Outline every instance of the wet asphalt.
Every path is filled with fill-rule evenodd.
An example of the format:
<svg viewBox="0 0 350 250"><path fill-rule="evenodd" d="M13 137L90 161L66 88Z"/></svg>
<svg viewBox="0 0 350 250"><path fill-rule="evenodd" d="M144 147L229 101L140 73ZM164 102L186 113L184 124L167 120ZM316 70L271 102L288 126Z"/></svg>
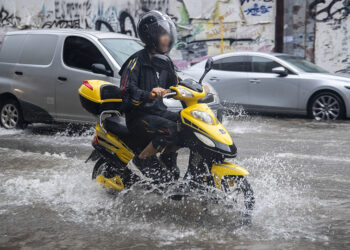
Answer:
<svg viewBox="0 0 350 250"><path fill-rule="evenodd" d="M320 122L299 118L244 117L225 118L224 123L236 143L239 153L234 162L248 169L251 174L249 180L255 192L256 204L251 225L240 224L240 214L228 199L217 203L198 195L179 201L173 201L167 197L137 188L115 195L109 194L90 178L93 163L83 163L91 151L93 128L80 128L64 125L53 125L34 124L23 130L6 130L0 127L0 248L36 248L45 249L64 248L87 249L121 249L125 248L144 249L166 248L173 249L204 249L208 248L223 249L350 249L350 121ZM188 152L182 149L179 159L182 175L185 171Z"/></svg>

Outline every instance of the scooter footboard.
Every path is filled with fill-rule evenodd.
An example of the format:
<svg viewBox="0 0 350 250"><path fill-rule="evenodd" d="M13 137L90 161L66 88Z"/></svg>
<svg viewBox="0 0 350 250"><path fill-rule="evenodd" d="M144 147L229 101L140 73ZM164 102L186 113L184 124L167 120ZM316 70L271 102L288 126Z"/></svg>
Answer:
<svg viewBox="0 0 350 250"><path fill-rule="evenodd" d="M223 177L226 176L248 176L249 174L249 172L245 169L244 168L239 166L232 163L224 162L225 163L215 164L216 163L213 164L211 169L211 173L213 177L215 185L218 189L221 189L221 182Z"/></svg>
<svg viewBox="0 0 350 250"><path fill-rule="evenodd" d="M98 175L96 179L96 181L104 186L115 190L119 190L120 191L124 189L124 184L120 176L116 176L112 178L107 178L102 175Z"/></svg>

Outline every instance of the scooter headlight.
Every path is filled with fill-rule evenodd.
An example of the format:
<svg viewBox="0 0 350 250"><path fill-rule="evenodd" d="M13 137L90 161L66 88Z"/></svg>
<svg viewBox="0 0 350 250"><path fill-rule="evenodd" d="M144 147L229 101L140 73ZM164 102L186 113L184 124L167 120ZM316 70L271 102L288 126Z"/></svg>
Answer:
<svg viewBox="0 0 350 250"><path fill-rule="evenodd" d="M188 90L184 88L178 88L178 90L182 97L194 97L194 95Z"/></svg>
<svg viewBox="0 0 350 250"><path fill-rule="evenodd" d="M215 123L215 122L211 115L208 113L204 111L195 110L191 112L192 116L210 125L214 125Z"/></svg>
<svg viewBox="0 0 350 250"><path fill-rule="evenodd" d="M211 139L204 135L196 132L194 132L194 133L198 139L206 145L210 147L215 147L215 144Z"/></svg>

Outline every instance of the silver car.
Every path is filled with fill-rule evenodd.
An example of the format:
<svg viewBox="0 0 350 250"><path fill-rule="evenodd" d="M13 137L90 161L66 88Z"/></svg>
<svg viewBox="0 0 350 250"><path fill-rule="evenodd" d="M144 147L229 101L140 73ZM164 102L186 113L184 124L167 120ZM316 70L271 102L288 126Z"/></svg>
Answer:
<svg viewBox="0 0 350 250"><path fill-rule="evenodd" d="M5 37L0 52L0 124L6 128L22 127L29 123L38 122L48 123L53 122L67 122L82 123L96 121L94 117L84 110L80 103L78 89L84 80L97 79L108 81L119 85L120 77L118 73L121 66L127 58L135 52L143 48L138 39L116 33L65 29L59 30L46 29L48 30L33 30L8 32ZM169 109L175 111L181 108L181 102L167 100ZM217 96L210 105L215 111L221 106ZM187 76L179 72L180 77L184 78ZM208 86L214 94L215 90L210 86Z"/></svg>
<svg viewBox="0 0 350 250"><path fill-rule="evenodd" d="M214 65L213 70L209 72L205 79L208 82L215 88L224 104L238 104L243 106L246 111L254 113L256 112L280 114L295 114L308 115L318 120L332 120L346 118L350 118L350 77L343 75L336 75L332 74L310 62L298 57L285 54L252 52L239 52L235 53L229 53L213 57ZM205 62L200 62L184 72L199 79L204 70Z"/></svg>

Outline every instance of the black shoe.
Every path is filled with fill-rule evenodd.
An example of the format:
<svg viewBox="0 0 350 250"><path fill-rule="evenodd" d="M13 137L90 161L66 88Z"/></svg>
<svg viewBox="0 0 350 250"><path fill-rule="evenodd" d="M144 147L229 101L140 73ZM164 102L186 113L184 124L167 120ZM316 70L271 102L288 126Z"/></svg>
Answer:
<svg viewBox="0 0 350 250"><path fill-rule="evenodd" d="M148 182L152 182L154 181L153 178L150 177L149 169L151 169L146 164L150 162L146 159L146 160L139 159L136 155L132 160L130 160L126 167L134 174L140 178L140 179Z"/></svg>
<svg viewBox="0 0 350 250"><path fill-rule="evenodd" d="M180 171L177 165L177 159L178 153L171 152L173 153L165 153L161 154L160 159L160 161L164 164L171 175L171 180L173 180L175 181L179 179L180 175Z"/></svg>

